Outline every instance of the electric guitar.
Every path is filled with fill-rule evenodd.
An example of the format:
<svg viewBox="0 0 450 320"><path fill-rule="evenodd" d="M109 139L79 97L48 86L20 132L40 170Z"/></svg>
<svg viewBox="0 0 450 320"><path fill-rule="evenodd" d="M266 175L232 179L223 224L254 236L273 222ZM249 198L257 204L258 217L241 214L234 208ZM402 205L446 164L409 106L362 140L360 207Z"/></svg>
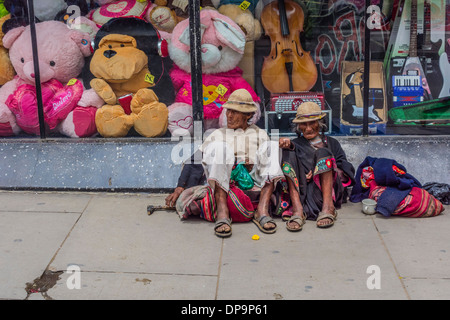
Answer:
<svg viewBox="0 0 450 320"><path fill-rule="evenodd" d="M438 96L443 84L443 75L441 72L439 65L439 53L441 49L442 45L442 39L440 39L435 42L431 42L431 7L430 0L424 0L424 17L423 40L422 44L418 51L423 63L424 69L427 76L428 82L431 92L434 97Z"/></svg>
<svg viewBox="0 0 450 320"><path fill-rule="evenodd" d="M427 79L420 60L417 54L417 0L411 0L411 7L410 30L410 37L409 54L405 62L402 74L405 75L416 75L421 76L422 82L422 86L425 91L425 95L428 96L428 99L432 99L432 95L428 83Z"/></svg>
<svg viewBox="0 0 450 320"><path fill-rule="evenodd" d="M449 39L446 38L445 45L445 51L440 55L439 60L439 64L440 70L443 75L449 75L450 73L450 58L448 54L450 50L450 43ZM449 77L444 77L444 82L441 89L439 96L439 98L444 97L450 96L450 79L447 78ZM445 34L447 34L447 25L449 22L447 10L446 13L446 24L445 22L446 27ZM446 6L442 8L442 10L447 9L447 4Z"/></svg>
<svg viewBox="0 0 450 320"><path fill-rule="evenodd" d="M439 64L440 68L442 74L446 74L446 75L450 74L450 64L448 60L447 52L443 52L440 56L439 60ZM444 79L444 84L443 82L442 88L439 95L439 98L444 97L450 96L450 79Z"/></svg>

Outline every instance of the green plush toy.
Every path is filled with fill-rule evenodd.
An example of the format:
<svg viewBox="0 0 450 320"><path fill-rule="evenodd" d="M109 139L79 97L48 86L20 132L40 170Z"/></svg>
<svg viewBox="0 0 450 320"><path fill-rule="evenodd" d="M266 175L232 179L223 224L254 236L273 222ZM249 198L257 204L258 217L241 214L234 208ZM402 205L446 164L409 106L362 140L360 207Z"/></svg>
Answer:
<svg viewBox="0 0 450 320"><path fill-rule="evenodd" d="M0 0L0 18L7 15L9 13L5 7L4 4L4 0Z"/></svg>

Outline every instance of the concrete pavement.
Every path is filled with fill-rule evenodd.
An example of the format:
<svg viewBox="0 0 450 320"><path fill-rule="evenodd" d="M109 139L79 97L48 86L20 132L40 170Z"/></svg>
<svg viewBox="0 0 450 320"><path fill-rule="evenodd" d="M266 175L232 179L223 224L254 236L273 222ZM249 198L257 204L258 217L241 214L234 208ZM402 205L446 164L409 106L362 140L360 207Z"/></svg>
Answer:
<svg viewBox="0 0 450 320"><path fill-rule="evenodd" d="M233 223L233 236L227 239L220 239L213 234L213 224L199 219L180 220L175 211L158 211L148 217L146 209L149 204L163 204L166 194L67 192L0 191L0 299L111 300L121 299L170 300L252 300L375 299L394 300L450 299L450 206L438 217L418 219L393 217L385 218L378 214L370 216L361 213L361 203L345 203L340 211L335 226L327 230L318 229L313 221L308 221L300 233L289 233L281 220L277 218L278 230L271 236L260 232L253 223ZM259 240L251 239L257 233Z"/></svg>

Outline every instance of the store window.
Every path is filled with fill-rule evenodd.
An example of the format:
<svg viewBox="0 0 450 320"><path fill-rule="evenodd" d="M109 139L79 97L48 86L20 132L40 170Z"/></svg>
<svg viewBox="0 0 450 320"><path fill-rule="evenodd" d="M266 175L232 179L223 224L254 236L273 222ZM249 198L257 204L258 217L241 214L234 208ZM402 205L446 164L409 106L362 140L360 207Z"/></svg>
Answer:
<svg viewBox="0 0 450 320"><path fill-rule="evenodd" d="M291 124L299 104L304 101L315 101L326 113L327 133L335 135L437 134L449 134L450 119L449 58L447 3L442 0L373 0L369 1L321 0L314 1L298 0L140 0L52 1L52 7L42 1L0 1L0 12L2 28L0 47L0 137L57 137L78 138L167 137L193 135L194 120L202 120L202 130L224 126L222 106L235 89L246 88L260 107L252 121L268 131L286 135L296 135ZM33 62L37 54L40 63ZM35 23L28 21L32 15Z"/></svg>

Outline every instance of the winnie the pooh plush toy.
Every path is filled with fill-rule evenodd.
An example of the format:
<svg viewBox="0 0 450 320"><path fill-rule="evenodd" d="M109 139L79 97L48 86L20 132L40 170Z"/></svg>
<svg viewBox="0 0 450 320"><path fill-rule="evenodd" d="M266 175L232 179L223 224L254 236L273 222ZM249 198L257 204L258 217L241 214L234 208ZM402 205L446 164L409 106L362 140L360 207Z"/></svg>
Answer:
<svg viewBox="0 0 450 320"><path fill-rule="evenodd" d="M57 21L48 21L35 24L38 47L38 59L43 112L46 132L51 133L57 133L72 137L88 137L96 134L95 119L95 113L101 102L93 90L85 90L82 82L77 78L80 74L85 63L85 58L91 55L91 48L88 34L69 29L64 23ZM40 133L40 128L38 114L38 99L35 84L36 78L31 40L30 26L23 26L8 30L3 39L3 45L8 49L11 62L17 74L14 78L0 88L0 136L8 136L15 135L23 131L28 134L35 135Z"/></svg>
<svg viewBox="0 0 450 320"><path fill-rule="evenodd" d="M95 78L90 81L91 86L106 104L98 110L96 117L96 123L99 133L104 137L122 137L127 135L132 127L140 135L146 137L155 137L165 135L168 124L168 110L165 104L174 100L174 90L163 57L167 55L167 44L159 39L157 31L150 23L138 18L113 18L101 27L95 41L95 50L90 65L90 70Z"/></svg>
<svg viewBox="0 0 450 320"><path fill-rule="evenodd" d="M2 30L2 26L5 21L9 19L10 15L9 14L0 18L0 68L1 72L0 73L0 86L13 79L15 72L10 60L8 50L3 46L3 42L2 40L4 35Z"/></svg>

